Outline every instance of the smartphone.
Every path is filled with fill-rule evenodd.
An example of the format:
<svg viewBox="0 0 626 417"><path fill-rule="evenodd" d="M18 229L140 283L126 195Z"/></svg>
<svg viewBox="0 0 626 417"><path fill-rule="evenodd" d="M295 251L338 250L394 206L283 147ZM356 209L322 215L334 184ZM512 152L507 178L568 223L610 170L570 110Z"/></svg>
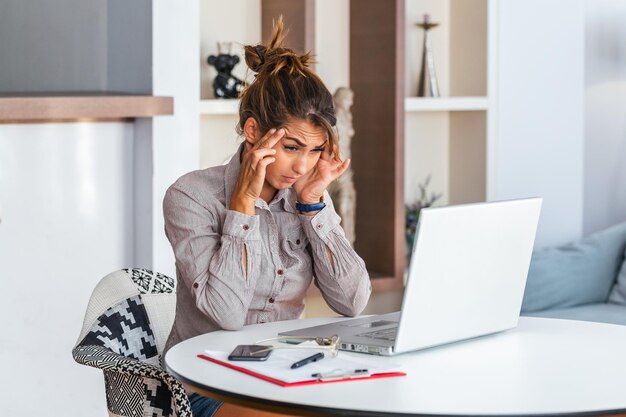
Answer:
<svg viewBox="0 0 626 417"><path fill-rule="evenodd" d="M271 348L273 346L263 345L239 345L228 355L228 360L233 361L262 361L267 360L273 350L267 348Z"/></svg>

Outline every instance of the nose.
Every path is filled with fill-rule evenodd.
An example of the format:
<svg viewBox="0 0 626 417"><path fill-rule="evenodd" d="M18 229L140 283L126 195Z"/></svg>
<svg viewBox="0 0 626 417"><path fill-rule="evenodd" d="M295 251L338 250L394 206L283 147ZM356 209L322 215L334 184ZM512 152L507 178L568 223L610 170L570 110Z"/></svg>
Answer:
<svg viewBox="0 0 626 417"><path fill-rule="evenodd" d="M303 175L306 174L307 170L307 163L306 156L301 156L295 159L292 167L295 173L299 175Z"/></svg>

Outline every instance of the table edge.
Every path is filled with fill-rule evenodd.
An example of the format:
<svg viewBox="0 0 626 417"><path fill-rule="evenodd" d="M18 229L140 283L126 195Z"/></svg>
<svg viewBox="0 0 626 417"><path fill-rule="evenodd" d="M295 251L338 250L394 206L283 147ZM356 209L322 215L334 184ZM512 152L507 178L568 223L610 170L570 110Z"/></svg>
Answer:
<svg viewBox="0 0 626 417"><path fill-rule="evenodd" d="M210 397L226 402L255 409L302 416L314 416L325 415L347 417L441 417L475 417L475 414L437 414L399 413L363 410L354 410L348 409L297 404L262 398L232 392L216 388L193 381L177 373L167 365L167 357L163 357L163 364L166 371L186 386L188 390L196 392L200 395L209 394ZM626 408L618 408L587 411L529 414L490 414L486 417L565 417L569 416L580 417L594 416L617 417L626 417ZM520 318L556 321L570 321L572 320L549 318L520 316ZM597 324L606 324L608 323L591 322Z"/></svg>
<svg viewBox="0 0 626 417"><path fill-rule="evenodd" d="M296 414L302 416L313 416L326 415L352 417L451 417L476 417L472 414L419 414L395 413L361 410L342 409L327 407L322 407L289 403L239 394L219 389L198 383L180 375L173 370L165 363L165 370L191 390L202 395L206 392L213 398L226 402L254 409L289 414ZM626 408L620 409L599 410L580 412L548 413L538 414L491 414L487 417L560 417L573 416L577 417L600 416L626 416Z"/></svg>

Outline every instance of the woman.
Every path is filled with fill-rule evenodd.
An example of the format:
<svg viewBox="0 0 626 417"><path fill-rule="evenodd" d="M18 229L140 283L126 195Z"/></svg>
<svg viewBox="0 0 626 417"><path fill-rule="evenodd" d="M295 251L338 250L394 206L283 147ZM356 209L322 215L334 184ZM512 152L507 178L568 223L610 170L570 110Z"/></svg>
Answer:
<svg viewBox="0 0 626 417"><path fill-rule="evenodd" d="M176 316L165 350L184 339L220 329L236 330L247 324L299 318L303 310L305 293L312 279L331 308L339 314L353 316L360 314L369 299L371 288L365 265L346 239L326 188L347 169L350 160L342 161L339 156L332 96L318 76L309 67L310 55L299 56L283 45L283 23L278 19L270 45L245 46L245 62L256 75L255 80L242 92L237 130L245 140L228 164L186 174L169 188L164 199L165 231L175 253L178 282ZM213 416L221 402L192 394L190 398L195 416ZM217 414L226 415L229 406L223 406Z"/></svg>

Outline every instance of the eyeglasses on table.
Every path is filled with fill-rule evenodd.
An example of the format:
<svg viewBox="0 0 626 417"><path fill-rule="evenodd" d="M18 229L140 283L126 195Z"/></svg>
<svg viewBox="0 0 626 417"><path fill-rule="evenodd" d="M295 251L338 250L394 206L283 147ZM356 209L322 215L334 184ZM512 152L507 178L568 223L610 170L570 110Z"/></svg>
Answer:
<svg viewBox="0 0 626 417"><path fill-rule="evenodd" d="M282 336L270 338L258 341L254 343L256 345L274 341L292 343L297 340L301 341L300 343L307 341L313 341L318 345L307 345L303 346L299 344L295 344L290 346L273 346L254 352L256 353L260 353L276 349L313 349L318 350L322 349L330 352L331 357L337 357L339 350L339 335L333 335L328 337L312 336Z"/></svg>

